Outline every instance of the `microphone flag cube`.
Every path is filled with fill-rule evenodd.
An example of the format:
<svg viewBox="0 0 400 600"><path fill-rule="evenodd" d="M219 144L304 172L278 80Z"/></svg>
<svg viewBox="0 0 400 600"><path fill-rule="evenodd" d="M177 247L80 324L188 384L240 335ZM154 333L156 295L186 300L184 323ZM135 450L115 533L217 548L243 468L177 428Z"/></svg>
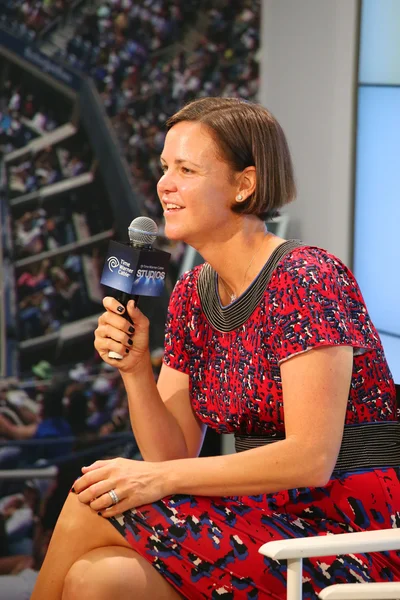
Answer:
<svg viewBox="0 0 400 600"><path fill-rule="evenodd" d="M120 291L132 296L150 296L155 297L161 295L163 290L168 266L170 258L170 253L156 249L142 248L137 248L114 241L110 241L104 264L101 280L101 284Z"/></svg>

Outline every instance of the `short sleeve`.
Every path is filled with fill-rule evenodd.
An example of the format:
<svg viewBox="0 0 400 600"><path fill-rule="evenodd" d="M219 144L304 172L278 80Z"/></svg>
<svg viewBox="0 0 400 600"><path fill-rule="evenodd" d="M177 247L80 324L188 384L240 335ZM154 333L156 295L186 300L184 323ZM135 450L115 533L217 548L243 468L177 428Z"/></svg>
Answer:
<svg viewBox="0 0 400 600"><path fill-rule="evenodd" d="M185 333L189 316L188 308L190 304L189 300L191 293L191 277L192 273L189 271L183 275L177 282L170 297L165 332L163 363L172 368L185 373L189 373L189 360L187 351L185 347Z"/></svg>
<svg viewBox="0 0 400 600"><path fill-rule="evenodd" d="M286 257L276 270L271 288L273 292L271 310L272 332L269 341L279 363L293 356L321 346L347 345L353 347L356 355L378 348L380 344L378 335L369 316L356 280L347 267L332 255L318 248L307 247L298 249Z"/></svg>

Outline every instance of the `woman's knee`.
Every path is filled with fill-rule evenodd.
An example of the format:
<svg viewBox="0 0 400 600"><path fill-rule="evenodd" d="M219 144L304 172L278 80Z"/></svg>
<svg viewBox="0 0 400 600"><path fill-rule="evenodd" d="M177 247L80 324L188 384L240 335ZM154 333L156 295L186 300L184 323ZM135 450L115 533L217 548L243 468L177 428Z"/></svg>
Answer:
<svg viewBox="0 0 400 600"><path fill-rule="evenodd" d="M109 600L116 597L120 600L141 600L151 598L159 598L165 600L179 600L181 597L150 564L132 549L116 546L108 546L90 551L73 564L65 579L62 600L80 600L83 594L86 600Z"/></svg>
<svg viewBox="0 0 400 600"><path fill-rule="evenodd" d="M72 565L65 579L62 600L80 600L83 593L86 600L104 600L116 597L123 599L126 597L135 598L135 583L140 587L143 582L140 581L140 573L135 562L136 552L120 547L104 547L90 551Z"/></svg>
<svg viewBox="0 0 400 600"><path fill-rule="evenodd" d="M88 598L86 594L87 589L86 585L87 573L87 566L84 560L79 560L75 563L74 563L68 572L66 577L64 581L62 600L73 600L74 598L78 598L79 591L85 590L85 597Z"/></svg>

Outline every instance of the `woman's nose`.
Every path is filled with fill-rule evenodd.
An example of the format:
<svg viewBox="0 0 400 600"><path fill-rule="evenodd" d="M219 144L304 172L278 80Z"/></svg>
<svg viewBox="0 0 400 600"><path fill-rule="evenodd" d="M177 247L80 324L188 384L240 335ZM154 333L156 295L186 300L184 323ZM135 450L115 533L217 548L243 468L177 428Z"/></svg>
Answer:
<svg viewBox="0 0 400 600"><path fill-rule="evenodd" d="M170 172L165 171L159 180L157 186L159 193L164 194L162 193L172 192L176 191L177 187L176 186L175 178L173 176L171 172Z"/></svg>

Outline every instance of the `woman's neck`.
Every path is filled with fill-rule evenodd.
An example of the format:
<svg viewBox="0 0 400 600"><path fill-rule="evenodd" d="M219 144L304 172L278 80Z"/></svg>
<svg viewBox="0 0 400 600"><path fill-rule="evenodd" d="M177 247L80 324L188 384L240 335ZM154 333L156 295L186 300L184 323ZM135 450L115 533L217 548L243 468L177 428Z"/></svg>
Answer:
<svg viewBox="0 0 400 600"><path fill-rule="evenodd" d="M213 268L218 273L220 297L223 303L228 304L241 295L262 269L274 249L284 241L268 232L263 222L258 220L250 226L242 229L223 241L217 240L210 240L201 247L197 248L201 255Z"/></svg>

